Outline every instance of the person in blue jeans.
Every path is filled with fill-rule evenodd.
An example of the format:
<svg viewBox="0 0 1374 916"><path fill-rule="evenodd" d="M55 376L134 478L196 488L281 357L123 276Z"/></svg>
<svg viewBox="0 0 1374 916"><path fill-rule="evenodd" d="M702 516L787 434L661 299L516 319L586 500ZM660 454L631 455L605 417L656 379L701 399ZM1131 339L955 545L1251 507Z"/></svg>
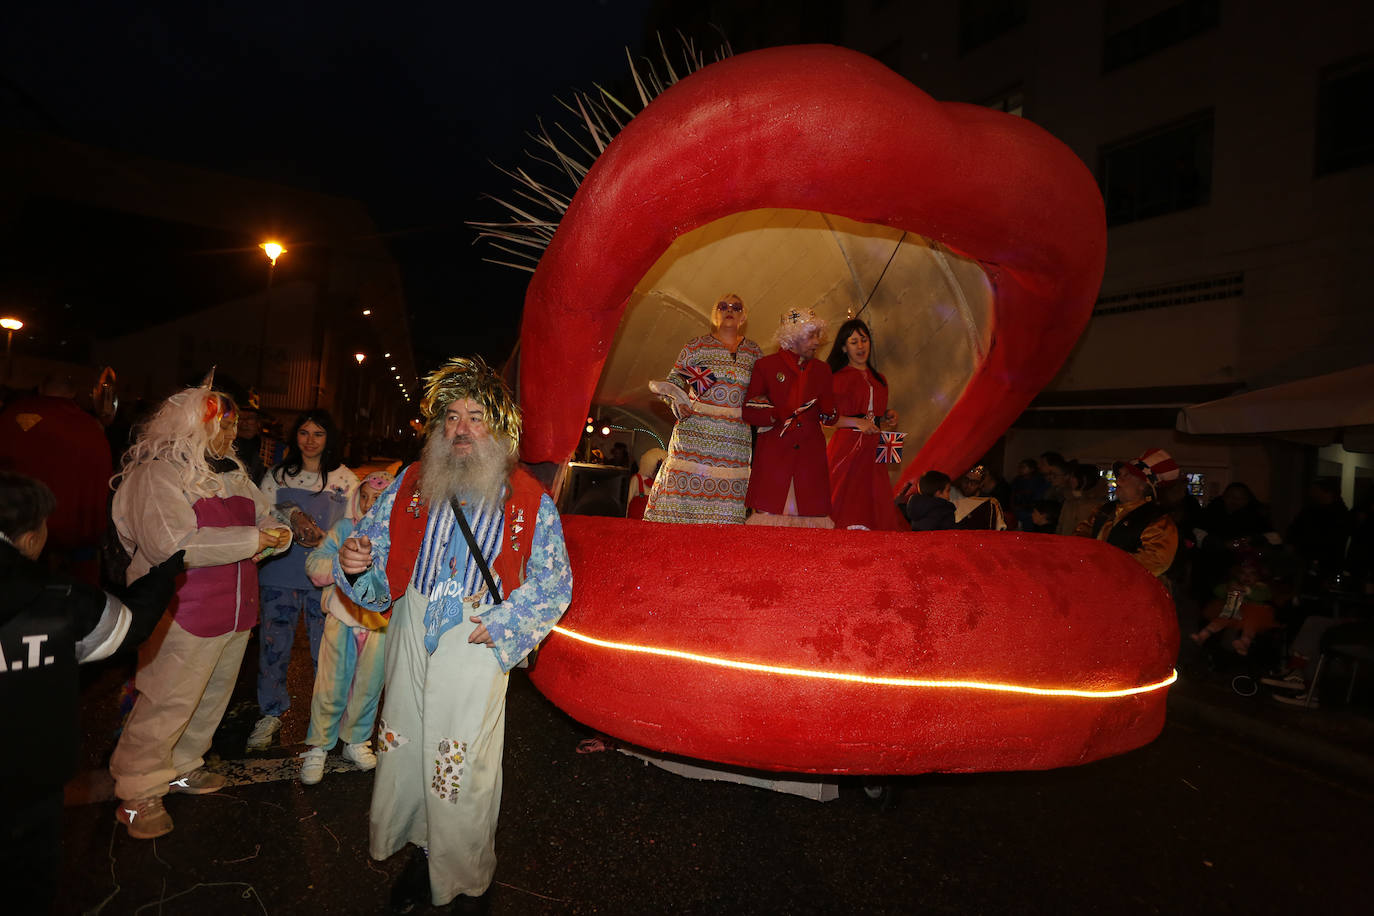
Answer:
<svg viewBox="0 0 1374 916"><path fill-rule="evenodd" d="M281 717L290 706L287 673L296 629L303 613L307 623L312 661L316 666L325 621L321 606L321 589L311 582L304 565L309 552L322 543L327 532L343 517L358 483L356 475L341 463L343 440L328 411L315 408L300 414L287 440L288 448L283 461L266 472L260 487L273 506L275 514L292 528L296 548L263 564L259 571L261 606L257 695L261 714L247 741L247 750L265 750L281 727Z"/></svg>

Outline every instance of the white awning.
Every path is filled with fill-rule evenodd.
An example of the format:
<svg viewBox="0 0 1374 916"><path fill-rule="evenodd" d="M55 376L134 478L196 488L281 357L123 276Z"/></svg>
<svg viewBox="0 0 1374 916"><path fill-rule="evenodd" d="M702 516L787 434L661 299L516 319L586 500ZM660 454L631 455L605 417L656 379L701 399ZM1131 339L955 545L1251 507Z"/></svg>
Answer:
<svg viewBox="0 0 1374 916"><path fill-rule="evenodd" d="M1181 432L1206 435L1277 435L1302 432L1329 431L1333 436L1343 430L1346 449L1362 450L1369 446L1374 428L1374 363L1359 367L1247 392L1184 408L1179 413L1175 427Z"/></svg>

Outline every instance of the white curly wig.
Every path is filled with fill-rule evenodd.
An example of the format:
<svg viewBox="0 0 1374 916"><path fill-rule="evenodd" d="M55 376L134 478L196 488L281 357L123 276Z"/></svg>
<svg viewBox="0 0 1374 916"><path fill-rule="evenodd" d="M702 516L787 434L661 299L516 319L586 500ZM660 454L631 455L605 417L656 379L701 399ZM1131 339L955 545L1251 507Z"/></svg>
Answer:
<svg viewBox="0 0 1374 916"><path fill-rule="evenodd" d="M153 460L163 460L177 471L183 491L200 498L218 495L223 486L218 474L212 469L207 458L209 446L221 430L237 413L237 406L232 398L207 386L184 389L168 398L139 426L137 438L125 454L119 473L112 478L112 485L138 467ZM231 447L226 457L234 463L238 471L248 475L245 468Z"/></svg>
<svg viewBox="0 0 1374 916"><path fill-rule="evenodd" d="M789 308L783 312L779 326L774 336L774 341L783 349L795 352L798 345L814 331L824 331L829 324L816 315L812 308Z"/></svg>

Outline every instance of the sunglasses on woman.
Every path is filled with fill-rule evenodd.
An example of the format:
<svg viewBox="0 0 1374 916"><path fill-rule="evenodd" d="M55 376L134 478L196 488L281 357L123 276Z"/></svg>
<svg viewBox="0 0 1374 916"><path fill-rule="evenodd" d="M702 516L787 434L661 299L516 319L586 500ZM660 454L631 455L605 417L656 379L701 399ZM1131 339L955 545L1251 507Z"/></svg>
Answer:
<svg viewBox="0 0 1374 916"><path fill-rule="evenodd" d="M743 311L744 307L742 304L722 301L717 303L716 307L718 311L739 313Z"/></svg>

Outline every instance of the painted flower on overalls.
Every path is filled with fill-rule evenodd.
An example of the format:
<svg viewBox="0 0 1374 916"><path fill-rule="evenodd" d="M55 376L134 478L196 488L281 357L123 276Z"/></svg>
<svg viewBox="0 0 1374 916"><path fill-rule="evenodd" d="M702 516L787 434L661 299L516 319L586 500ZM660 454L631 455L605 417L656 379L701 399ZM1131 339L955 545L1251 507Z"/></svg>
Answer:
<svg viewBox="0 0 1374 916"><path fill-rule="evenodd" d="M397 749L404 745L409 743L409 739L401 735L389 727L383 719L379 724L378 741L378 752L384 752Z"/></svg>
<svg viewBox="0 0 1374 916"><path fill-rule="evenodd" d="M439 799L456 805L465 767L467 744L456 739L441 739L438 744L433 777L431 787Z"/></svg>

